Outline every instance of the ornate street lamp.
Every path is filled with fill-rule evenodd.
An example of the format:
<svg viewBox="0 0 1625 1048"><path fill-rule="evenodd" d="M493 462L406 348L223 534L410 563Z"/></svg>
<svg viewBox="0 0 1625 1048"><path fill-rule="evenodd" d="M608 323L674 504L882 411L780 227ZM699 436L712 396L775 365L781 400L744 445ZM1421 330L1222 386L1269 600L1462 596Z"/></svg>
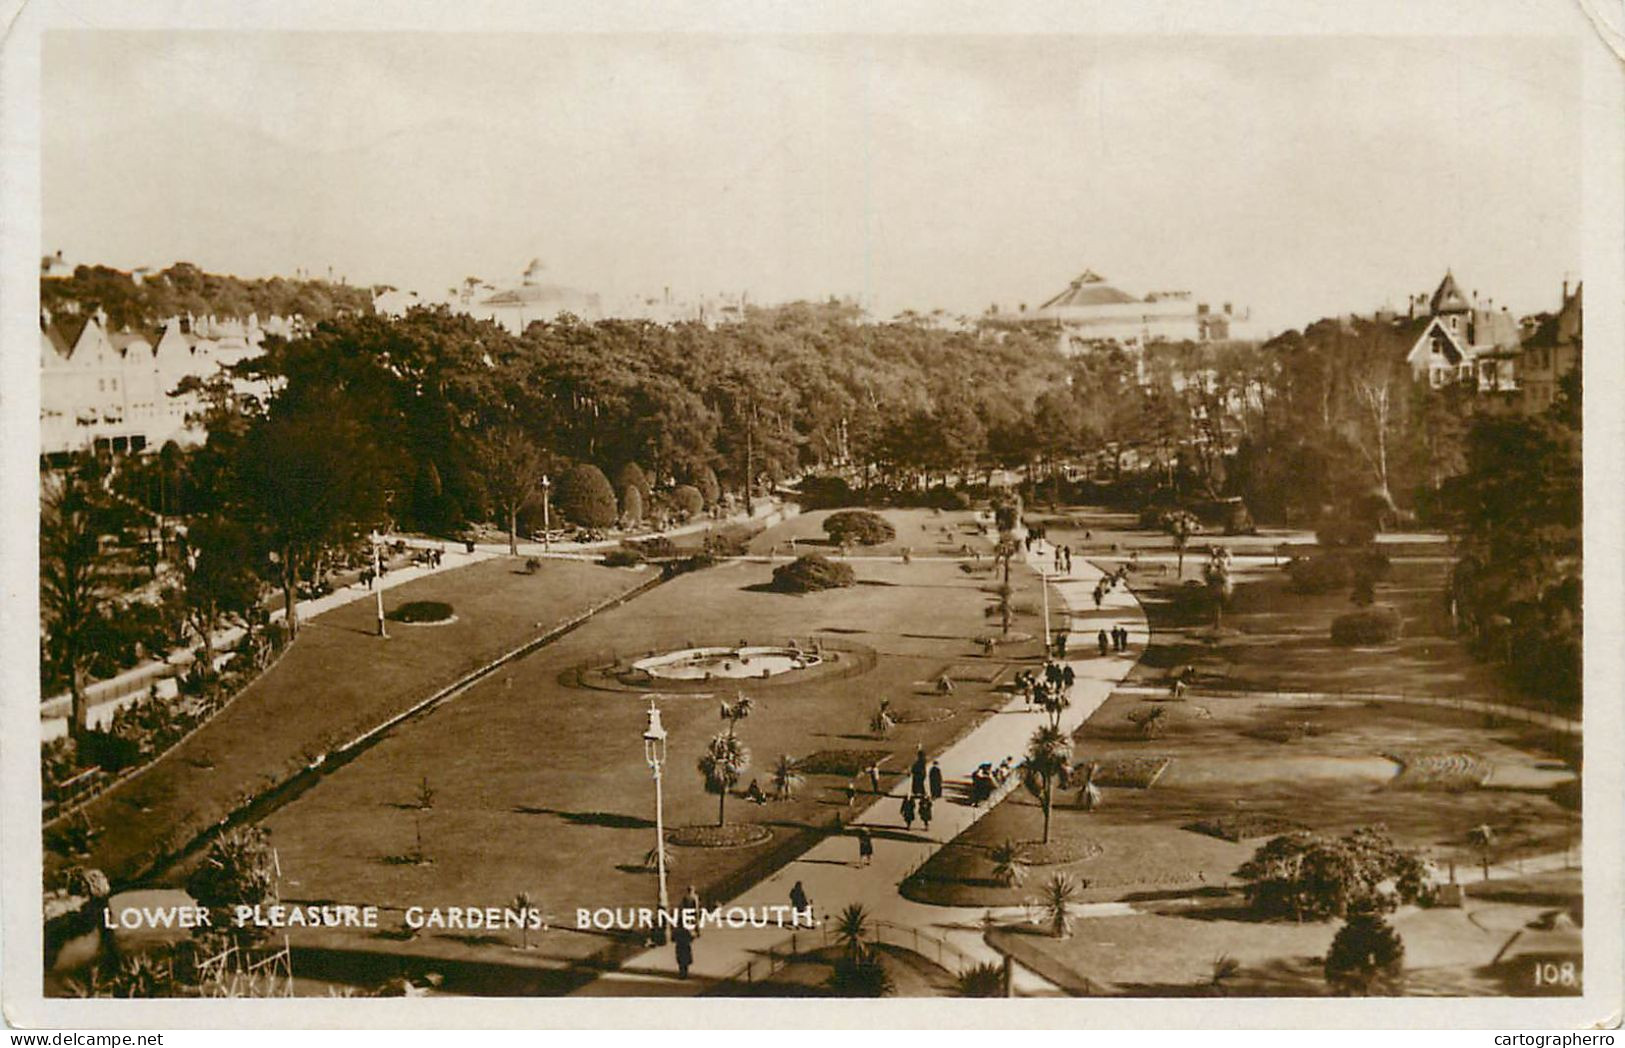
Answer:
<svg viewBox="0 0 1625 1048"><path fill-rule="evenodd" d="M381 638L388 638L382 595L381 549L383 536L375 531L370 535L373 555L374 588L376 603L376 614L378 634Z"/></svg>
<svg viewBox="0 0 1625 1048"><path fill-rule="evenodd" d="M655 786L657 838L655 852L657 858L659 905L661 913L665 914L669 908L669 901L666 870L666 844L664 836L663 816L662 767L666 760L667 734L661 723L659 710L651 696L647 713L648 721L643 737L646 762L651 769ZM657 930L661 926L657 920Z"/></svg>
<svg viewBox="0 0 1625 1048"><path fill-rule="evenodd" d="M544 516L544 553L550 552L550 502L549 498L551 483L550 477L545 472L540 480L544 498L543 506Z"/></svg>

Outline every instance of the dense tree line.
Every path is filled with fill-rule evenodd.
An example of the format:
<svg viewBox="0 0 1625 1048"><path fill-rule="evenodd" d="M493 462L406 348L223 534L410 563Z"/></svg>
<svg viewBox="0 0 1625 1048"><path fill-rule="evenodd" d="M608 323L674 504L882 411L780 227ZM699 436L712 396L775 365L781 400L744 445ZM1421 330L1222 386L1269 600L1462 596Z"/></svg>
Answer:
<svg viewBox="0 0 1625 1048"><path fill-rule="evenodd" d="M178 262L137 282L131 273L100 265L76 267L71 276L40 278L41 305L55 313L105 311L111 328L149 329L175 316L191 315L241 319L255 313L260 318L298 315L313 323L342 314L371 313L373 290L320 280L291 280L280 277L250 279L207 273L190 263Z"/></svg>

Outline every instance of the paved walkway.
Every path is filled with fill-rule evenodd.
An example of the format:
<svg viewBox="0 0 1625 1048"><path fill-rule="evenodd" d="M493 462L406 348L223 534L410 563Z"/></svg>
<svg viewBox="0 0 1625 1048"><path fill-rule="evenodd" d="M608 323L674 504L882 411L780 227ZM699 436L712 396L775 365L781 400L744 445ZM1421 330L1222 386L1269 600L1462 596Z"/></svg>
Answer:
<svg viewBox="0 0 1625 1048"><path fill-rule="evenodd" d="M929 831L903 829L898 809L911 784L905 776L885 797L874 799L848 822L870 828L876 850L870 867L858 867L856 837L830 836L744 893L724 903L722 908L787 906L791 887L800 880L820 921L832 921L847 904L860 903L874 919L908 927L945 940L975 960L999 963L1003 958L982 941L983 908L938 907L912 902L899 895L899 885L933 854L971 826L989 808L972 806L958 799L974 770L983 762L1021 756L1031 735L1047 716L1017 695L968 735L937 756L948 787ZM1070 609L1069 661L1077 675L1070 705L1061 718L1061 729L1070 734L1101 705L1134 664L1148 639L1146 620L1130 590L1118 585L1095 610L1091 594L1101 574L1094 566L1079 561L1070 576L1051 577L1051 587L1061 600L1051 610L1057 623L1066 621ZM660 996L697 994L734 975L748 962L788 940L791 929L774 926L764 929L707 928L695 945L689 980L677 980L674 948L670 945L645 951L576 992L584 996ZM1130 652L1102 657L1097 654L1096 631L1119 623L1129 628ZM1017 993L1055 993L1054 988L1031 976L1017 982ZM1049 548L1039 545L1027 558L1036 573L1051 564ZM671 885L674 903L684 890L680 878Z"/></svg>

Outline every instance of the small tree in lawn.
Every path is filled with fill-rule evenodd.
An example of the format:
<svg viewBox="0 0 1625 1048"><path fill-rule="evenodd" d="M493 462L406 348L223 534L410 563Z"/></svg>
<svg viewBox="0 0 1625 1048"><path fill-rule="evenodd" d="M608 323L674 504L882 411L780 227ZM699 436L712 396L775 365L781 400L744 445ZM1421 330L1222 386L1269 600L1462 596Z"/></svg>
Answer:
<svg viewBox="0 0 1625 1048"><path fill-rule="evenodd" d="M536 905L529 891L521 891L516 896L511 905L513 910L521 916L520 925L521 949L527 951L530 947L529 939L530 921L529 911Z"/></svg>
<svg viewBox="0 0 1625 1048"><path fill-rule="evenodd" d="M1055 873L1042 887L1035 904L1043 923L1049 926L1052 935L1057 938L1065 938L1071 930L1073 919L1072 909L1079 894L1087 885L1087 881L1080 882L1063 873Z"/></svg>
<svg viewBox="0 0 1625 1048"><path fill-rule="evenodd" d="M1403 990L1405 949L1400 935L1375 910L1363 909L1351 913L1332 941L1324 963L1325 979L1334 992L1344 996L1397 995Z"/></svg>
<svg viewBox="0 0 1625 1048"><path fill-rule="evenodd" d="M790 754L782 754L777 758L771 773L772 784L776 798L781 800L790 799L804 782L804 777L799 770L795 760Z"/></svg>
<svg viewBox="0 0 1625 1048"><path fill-rule="evenodd" d="M730 730L719 733L710 740L704 753L697 762L697 768L702 777L706 791L718 795L719 799L718 827L725 825L725 804L728 794L738 783L750 764L750 753L734 734L730 725Z"/></svg>
<svg viewBox="0 0 1625 1048"><path fill-rule="evenodd" d="M1049 843L1050 836L1054 789L1060 783L1070 767L1071 743L1058 728L1046 725L1039 728L1030 739L1021 771L1023 784L1030 793L1041 802L1043 813L1043 843Z"/></svg>
<svg viewBox="0 0 1625 1048"><path fill-rule="evenodd" d="M990 855L993 865L993 877L1005 887L1019 886L1025 878L1028 868L1026 861L1026 846L1013 838L1007 838L992 849Z"/></svg>
<svg viewBox="0 0 1625 1048"><path fill-rule="evenodd" d="M424 850L422 828L424 815L433 808L435 792L425 775L421 780L414 797L415 850L412 861L421 864L428 860Z"/></svg>
<svg viewBox="0 0 1625 1048"><path fill-rule="evenodd" d="M1177 556L1177 575L1182 579L1183 559L1190 538L1202 530L1202 525L1195 515L1185 510L1172 510L1161 517L1163 529L1172 537Z"/></svg>

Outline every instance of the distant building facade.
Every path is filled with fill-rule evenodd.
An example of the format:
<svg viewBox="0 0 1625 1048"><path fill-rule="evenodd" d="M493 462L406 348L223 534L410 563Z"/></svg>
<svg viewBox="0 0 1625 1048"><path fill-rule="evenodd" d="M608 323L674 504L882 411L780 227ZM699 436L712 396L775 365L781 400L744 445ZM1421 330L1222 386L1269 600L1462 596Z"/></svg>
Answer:
<svg viewBox="0 0 1625 1048"><path fill-rule="evenodd" d="M262 325L255 315L244 320L177 316L152 329L108 331L105 313L54 315L41 311L40 404L41 454L49 458L85 449L130 453L158 447L171 440L182 444L202 442L205 433L188 425L187 417L202 407L195 396L171 396L185 378L212 378L220 368L257 356L267 333L290 337L300 330L298 319L274 317Z"/></svg>
<svg viewBox="0 0 1625 1048"><path fill-rule="evenodd" d="M1505 307L1496 312L1492 304L1481 308L1475 292L1471 301L1463 294L1449 270L1437 288L1427 299L1427 315L1416 316L1416 306L1423 296L1412 299L1412 321L1417 329L1413 345L1406 358L1414 376L1427 379L1434 388L1457 381L1474 381L1481 392L1514 392L1517 388L1517 364L1520 342L1520 325Z"/></svg>
<svg viewBox="0 0 1625 1048"><path fill-rule="evenodd" d="M1140 298L1123 291L1092 270L1085 272L1027 316L1056 326L1062 352L1075 353L1106 344L1134 348L1161 342L1211 342L1254 337L1249 311L1224 303L1217 308L1197 300L1189 290L1155 291Z"/></svg>
<svg viewBox="0 0 1625 1048"><path fill-rule="evenodd" d="M525 271L518 286L497 291L466 307L471 316L496 323L516 335L522 334L527 325L538 320L551 321L563 312L587 321L599 320L603 315L599 297L596 293L540 281L540 275L544 267L539 259L533 259Z"/></svg>

